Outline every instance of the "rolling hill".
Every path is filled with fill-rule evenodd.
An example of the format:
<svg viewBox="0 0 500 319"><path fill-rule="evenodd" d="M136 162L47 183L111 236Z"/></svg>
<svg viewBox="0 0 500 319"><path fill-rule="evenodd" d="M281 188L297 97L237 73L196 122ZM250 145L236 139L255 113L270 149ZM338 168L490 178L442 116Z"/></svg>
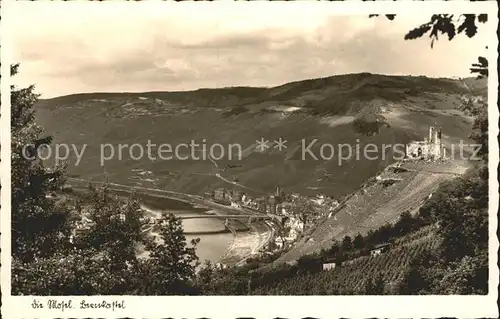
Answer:
<svg viewBox="0 0 500 319"><path fill-rule="evenodd" d="M187 193L200 194L218 187L238 188L253 195L262 195L273 191L278 184L287 192L298 192L310 195L321 193L338 198L350 193L393 161L394 150L389 149L382 157L382 144L398 144L425 137L430 125L441 126L445 145L468 139L472 118L456 110L464 98L485 95L486 81L470 79L460 80L404 76L391 76L362 73L335 76L288 83L277 87L236 87L177 92L110 93L83 93L42 100L37 104L37 120L54 139L54 143L74 144L78 149L87 144L81 163L76 165L76 156L70 156L68 170L70 176L102 181L105 177L116 183L159 188ZM184 148L181 155L192 158L172 160L152 159L145 154L142 159L131 158L140 155L137 149L130 157L129 146L137 142L146 150L146 144L169 144L173 147L182 143L189 144L192 140L209 148L216 143L222 145L226 154L221 159L207 158L197 160ZM309 145L314 139L318 140L309 150L319 158L322 145L359 144L362 148L370 142L380 148L378 159L370 160L362 156L339 162L338 152L317 160L309 156L303 157L303 145ZM105 144L114 145L115 157L101 164L101 147ZM231 143L241 145L241 160L233 151L231 159L227 154ZM285 139L287 148L280 151L274 147L273 141L281 138ZM269 148L262 151L255 146L261 138L270 141ZM123 148L122 157L118 158L118 144L128 144L128 148ZM220 155L220 149L216 149L215 156Z"/></svg>

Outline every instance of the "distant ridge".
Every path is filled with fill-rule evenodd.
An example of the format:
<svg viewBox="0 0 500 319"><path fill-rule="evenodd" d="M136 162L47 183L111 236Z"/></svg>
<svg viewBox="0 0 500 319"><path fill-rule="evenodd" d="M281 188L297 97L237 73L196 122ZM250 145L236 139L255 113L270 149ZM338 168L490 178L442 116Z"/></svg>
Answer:
<svg viewBox="0 0 500 319"><path fill-rule="evenodd" d="M82 97L95 95L103 97L106 96L110 97L115 94L135 96L136 95L142 95L155 94L170 93L174 94L195 92L200 91L224 90L241 89L267 89L278 88L299 83L343 77L356 76L373 76L401 78L401 77L416 78L422 78L438 80L450 80L455 81L466 80L464 81L476 80L476 77L460 77L456 76L446 77L429 77L421 75L404 75L406 76L398 75L393 75L375 74L367 72L363 72L359 73L354 73L335 75L326 77L322 77L292 81L274 86L245 86L245 85L221 87L217 88L206 88L208 87L186 90L149 91L133 92L128 91L106 92L82 92L40 99L40 101L45 101L74 96Z"/></svg>
<svg viewBox="0 0 500 319"><path fill-rule="evenodd" d="M105 168L111 182L170 190L199 195L219 187L235 188L234 180L259 194L273 192L278 184L288 192L298 192L309 195L320 193L335 197L347 195L391 162L391 153L376 160L359 159L338 163L338 154L327 160L302 159L302 140L319 140L311 149L316 155L320 153L322 142L337 145L344 143L371 143L377 145L405 143L427 137L429 125L442 127L445 143L467 140L473 122L458 109L469 97L486 94L486 80L429 78L422 76L392 76L363 73L358 73L292 82L269 88L244 86L172 92L106 93L81 93L40 101L37 108L37 121L59 142L89 145L79 166L69 165L68 172L89 180L103 180L103 169L99 160L99 144L135 144L146 145L149 139L155 144L168 143L172 145L205 139L208 145L215 143L223 145L238 143L242 146L242 160L223 158L216 160L217 166L210 160L169 161L155 160L131 160L126 153L125 160L106 161ZM287 149L281 152L272 147L262 152L255 151L256 141L264 138L272 142L280 137L287 139ZM149 172L147 176L136 173L133 168Z"/></svg>
<svg viewBox="0 0 500 319"><path fill-rule="evenodd" d="M195 90L183 91L118 92L77 93L53 98L40 100L40 106L49 108L62 106L85 100L98 99L132 99L141 97L145 98L156 99L189 107L208 107L223 108L241 106L251 106L268 102L281 103L291 106L307 108L313 114L343 114L348 111L347 104L378 99L397 102L403 100L408 96L414 96L429 93L468 94L470 93L462 83L467 82L474 94L485 94L486 81L472 79L431 78L423 76L407 76L385 75L366 73L353 73L355 74L336 75L327 77L290 82L274 87L257 87L241 86L218 88L203 88ZM341 103L342 107L333 106Z"/></svg>

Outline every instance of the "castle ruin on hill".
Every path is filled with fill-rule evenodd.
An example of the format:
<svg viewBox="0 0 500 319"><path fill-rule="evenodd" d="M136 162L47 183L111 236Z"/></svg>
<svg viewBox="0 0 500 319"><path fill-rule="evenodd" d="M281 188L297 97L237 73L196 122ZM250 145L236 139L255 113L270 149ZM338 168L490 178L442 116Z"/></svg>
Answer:
<svg viewBox="0 0 500 319"><path fill-rule="evenodd" d="M413 141L406 145L406 157L410 159L430 159L434 160L442 157L442 135L441 128L436 128L432 126L429 129L429 136L422 141Z"/></svg>

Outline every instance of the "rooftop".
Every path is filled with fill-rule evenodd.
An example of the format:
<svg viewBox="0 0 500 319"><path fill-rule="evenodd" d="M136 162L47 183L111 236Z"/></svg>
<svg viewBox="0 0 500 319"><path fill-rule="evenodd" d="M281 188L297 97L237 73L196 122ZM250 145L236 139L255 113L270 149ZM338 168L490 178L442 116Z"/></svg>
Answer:
<svg viewBox="0 0 500 319"><path fill-rule="evenodd" d="M381 243L383 244L379 244L375 245L373 249L371 250L378 249L390 246L390 243Z"/></svg>

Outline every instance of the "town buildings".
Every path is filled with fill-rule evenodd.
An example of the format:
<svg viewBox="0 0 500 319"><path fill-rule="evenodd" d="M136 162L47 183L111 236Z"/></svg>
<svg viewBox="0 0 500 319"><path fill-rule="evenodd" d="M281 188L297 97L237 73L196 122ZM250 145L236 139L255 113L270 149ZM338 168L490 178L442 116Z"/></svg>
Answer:
<svg viewBox="0 0 500 319"><path fill-rule="evenodd" d="M336 263L332 261L328 261L324 263L323 264L323 270L326 271L335 269L336 265Z"/></svg>
<svg viewBox="0 0 500 319"><path fill-rule="evenodd" d="M307 212L311 215L307 224L314 222L318 218L331 217L331 213L340 204L335 200L322 194L312 197L304 197L298 194L292 194L286 195L283 191L279 185L272 194L259 197L253 197L240 191L221 188L214 190L213 195L213 200L235 208L247 208L260 211L262 213L272 218L273 223L279 228L280 235L275 237L272 247L279 249L283 248L299 239L307 227L303 220L302 212L299 212L295 206L297 201L303 201L312 203L309 207L313 208L314 212ZM211 195L208 191L206 196Z"/></svg>
<svg viewBox="0 0 500 319"><path fill-rule="evenodd" d="M388 243L383 243L385 244L380 244L375 246L370 252L370 255L373 256L377 256L383 253L384 252L388 251L390 247L390 244Z"/></svg>

